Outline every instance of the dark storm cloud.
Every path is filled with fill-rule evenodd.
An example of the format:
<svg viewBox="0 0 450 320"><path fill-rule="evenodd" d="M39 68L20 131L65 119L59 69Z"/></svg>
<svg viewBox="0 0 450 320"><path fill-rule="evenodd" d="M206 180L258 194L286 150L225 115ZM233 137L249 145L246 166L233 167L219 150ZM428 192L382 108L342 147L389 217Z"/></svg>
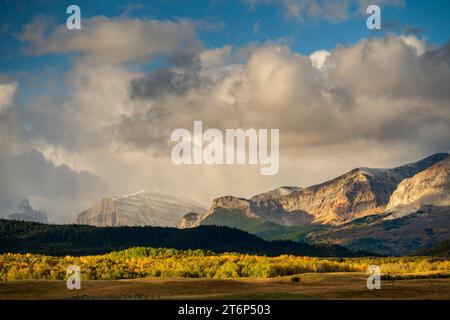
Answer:
<svg viewBox="0 0 450 320"><path fill-rule="evenodd" d="M132 80L130 84L130 97L133 99L155 99L169 95L182 95L190 89L199 87L201 84L201 78L200 74L201 66L198 53L178 53L169 58L168 62L168 66L155 69L144 76L137 79Z"/></svg>
<svg viewBox="0 0 450 320"><path fill-rule="evenodd" d="M120 143L129 147L130 148L143 149L164 150L168 147L168 143L170 134L167 124L169 113L165 108L160 105L154 106L142 112L128 116L123 116L119 123L112 127L110 132Z"/></svg>
<svg viewBox="0 0 450 320"><path fill-rule="evenodd" d="M425 54L425 56L428 60L433 62L444 63L450 65L450 40L446 45L434 49L429 51Z"/></svg>

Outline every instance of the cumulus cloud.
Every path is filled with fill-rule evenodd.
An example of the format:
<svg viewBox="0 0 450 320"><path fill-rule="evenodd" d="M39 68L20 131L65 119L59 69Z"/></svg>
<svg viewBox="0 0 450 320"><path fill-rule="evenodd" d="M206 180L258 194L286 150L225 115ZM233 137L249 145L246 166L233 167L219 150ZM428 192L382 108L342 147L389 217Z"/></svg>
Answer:
<svg viewBox="0 0 450 320"><path fill-rule="evenodd" d="M45 100L33 109L35 135L50 144L81 152L107 146L122 150L144 150L160 156L168 154L170 132L177 128L191 126L194 120L201 119L208 127L227 128L231 127L281 128L283 146L295 155L318 145L331 146L356 139L379 141L389 140L409 142L411 128L423 138L423 130L447 124L445 105L450 96L444 85L450 80L448 61L436 57L422 39L410 35L400 37L390 36L361 41L355 45L339 46L331 51L318 51L307 57L293 52L286 46L270 43L251 48L244 61L233 61L231 47L204 51L195 39L190 48L168 54L167 63L146 73L133 72L120 65L89 64L86 60L78 63L71 72L72 98L64 103L49 103ZM325 62L331 67L322 69ZM438 57L445 57L445 53L440 53ZM349 123L347 119L359 119Z"/></svg>
<svg viewBox="0 0 450 320"><path fill-rule="evenodd" d="M427 51L426 42L412 35L407 35L405 36L401 36L400 39L401 39L408 45L415 49L417 55L419 56L424 54Z"/></svg>
<svg viewBox="0 0 450 320"><path fill-rule="evenodd" d="M310 58L314 67L321 69L325 64L327 58L328 58L330 54L331 53L325 50L320 50L315 52L310 55Z"/></svg>
<svg viewBox="0 0 450 320"><path fill-rule="evenodd" d="M92 63L88 60L78 60L66 76L67 95L61 96L56 92L52 92L39 96L34 100L33 107L29 109L26 115L31 124L30 139L37 141L42 141L48 144L74 152L84 152L88 150L94 150L110 144L109 138L105 131L107 127L116 122L123 115L133 111L127 102L128 98L128 83L140 74L116 64L102 63Z"/></svg>
<svg viewBox="0 0 450 320"><path fill-rule="evenodd" d="M115 18L96 17L83 20L83 32L68 31L64 26L51 26L51 20L41 16L24 26L20 39L26 44L29 53L39 55L50 53L57 54L79 54L66 76L68 96L62 96L56 92L37 97L33 106L29 111L28 116L32 124L32 139L67 151L84 152L104 147L116 147L111 140L111 126L130 114L134 114L136 110L142 110L140 103L130 102L129 88L132 99L151 98L183 93L191 87L197 86L199 81L199 53L201 45L196 37L193 23L187 20L167 21L121 17ZM124 65L125 62L140 63L152 63L161 58L165 58L164 67L156 68L153 72L145 73ZM127 129L120 131L126 135Z"/></svg>
<svg viewBox="0 0 450 320"><path fill-rule="evenodd" d="M337 85L341 85L355 95L371 95L389 97L397 100L416 98L418 103L422 99L427 98L430 105L437 99L448 99L449 95L442 81L447 82L450 76L448 61L439 62L431 57L432 53L425 55L415 46L410 43L420 43L419 39L408 38L407 42L404 37L387 36L389 37L364 40L353 46L337 48L330 56L330 61L337 67L330 71L330 76Z"/></svg>
<svg viewBox="0 0 450 320"><path fill-rule="evenodd" d="M362 41L352 46L341 46L330 52L322 51L306 57L291 51L288 47L270 44L264 45L253 51L245 64L220 66L220 76L201 82L188 92L173 94L164 98L149 96L147 105L136 113L124 117L118 127L122 132L127 127L126 134L118 135L122 142L143 148L151 149L168 148L168 137L171 130L180 127L189 127L197 117L213 127L224 128L237 126L263 128L272 127L281 129L283 146L297 154L317 145L329 146L356 139L411 143L410 138L417 134L417 139L423 139L423 130L450 124L448 111L445 107L450 97L445 85L450 79L449 64L440 62L411 45L412 38L389 36ZM331 66L325 69L316 68L323 65L326 59ZM443 149L448 145L443 134L441 140Z"/></svg>

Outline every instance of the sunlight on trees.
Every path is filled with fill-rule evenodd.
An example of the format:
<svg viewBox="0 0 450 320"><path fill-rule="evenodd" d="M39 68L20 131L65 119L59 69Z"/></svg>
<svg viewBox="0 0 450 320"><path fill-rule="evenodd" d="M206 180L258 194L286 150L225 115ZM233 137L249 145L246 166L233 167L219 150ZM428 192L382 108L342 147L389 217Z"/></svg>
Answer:
<svg viewBox="0 0 450 320"><path fill-rule="evenodd" d="M64 280L66 276L66 268L70 265L77 265L81 268L83 280L101 280L128 279L151 277L173 277L226 279L231 278L271 278L306 273L351 272L366 272L368 265L380 265L383 275L408 275L435 272L450 273L450 260L441 258L419 257L379 258L326 258L302 257L287 255L276 257L259 256L233 253L218 254L203 250L186 250L143 248L139 247L102 255L75 257L70 256L56 257L33 254L6 254L0 255L0 280L5 281L31 279L49 279Z"/></svg>

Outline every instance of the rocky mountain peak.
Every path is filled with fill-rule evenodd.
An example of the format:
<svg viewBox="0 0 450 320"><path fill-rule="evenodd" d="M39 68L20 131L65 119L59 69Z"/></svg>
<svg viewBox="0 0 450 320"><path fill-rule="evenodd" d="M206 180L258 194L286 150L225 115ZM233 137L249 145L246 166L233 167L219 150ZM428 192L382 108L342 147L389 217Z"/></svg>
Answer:
<svg viewBox="0 0 450 320"><path fill-rule="evenodd" d="M18 206L17 212L9 215L7 218L11 220L15 220L24 221L44 223L49 223L46 213L38 210L33 209L28 200L29 199L23 199Z"/></svg>
<svg viewBox="0 0 450 320"><path fill-rule="evenodd" d="M255 201L259 201L272 200L280 198L280 197L289 195L293 193L301 191L303 188L298 187L284 186L268 192L256 195L251 198L251 200Z"/></svg>
<svg viewBox="0 0 450 320"><path fill-rule="evenodd" d="M170 195L158 192L151 192L141 191L136 193L122 196L106 197L101 200L90 208L79 214L77 218L77 223L99 226L142 226L146 225L172 227L177 227L183 215L189 212L204 212L204 207L194 201L180 198Z"/></svg>
<svg viewBox="0 0 450 320"><path fill-rule="evenodd" d="M430 167L408 179L403 180L390 198L390 201L388 205L389 210L393 209L402 210L406 208L417 209L423 205L435 205L446 206L450 205L450 156L447 157Z"/></svg>

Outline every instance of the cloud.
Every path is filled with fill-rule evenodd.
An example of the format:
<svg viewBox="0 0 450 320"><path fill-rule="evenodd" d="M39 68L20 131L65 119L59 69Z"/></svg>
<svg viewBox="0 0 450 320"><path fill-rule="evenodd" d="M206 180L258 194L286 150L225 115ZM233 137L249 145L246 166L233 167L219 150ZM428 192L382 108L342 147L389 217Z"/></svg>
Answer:
<svg viewBox="0 0 450 320"><path fill-rule="evenodd" d="M44 156L29 139L27 130L22 127L23 120L17 104L14 103L13 96L20 89L17 83L0 84L0 104L3 110L0 114L0 217L4 217L13 212L20 201L25 198L30 200L32 204L38 208L46 211L50 214L52 221L63 222L73 222L73 215L105 194L109 190L106 182L98 176L87 171L75 171L66 164L57 165Z"/></svg>
<svg viewBox="0 0 450 320"><path fill-rule="evenodd" d="M133 146L142 150L153 150L158 154L168 154L170 132L177 128L190 128L194 120L201 119L208 127L222 128L280 128L282 139L282 150L294 157L318 146L330 148L357 140L378 143L401 143L412 145L420 141L435 141L434 145L444 149L448 147L446 126L450 127L450 116L445 106L450 99L449 93L445 86L450 80L449 60L443 63L432 55L422 53L427 48L422 40L410 37L387 36L361 41L354 45L338 47L330 52L317 52L309 58L293 52L287 47L273 44L263 45L253 51L245 63L232 65L218 65L213 77L202 69L200 76L203 80L184 92L177 91L163 97L154 95L146 95L147 102L139 112L125 116L116 127L117 138L122 144ZM329 68L316 68L327 60Z"/></svg>
<svg viewBox="0 0 450 320"><path fill-rule="evenodd" d="M280 0L242 0L245 2L253 9L259 5L281 5L284 11L286 17L295 21L302 22L309 20L317 20L328 21L334 23L341 22L357 14L366 14L366 8L370 5L376 4L383 7L390 6L404 6L404 0Z"/></svg>
<svg viewBox="0 0 450 320"><path fill-rule="evenodd" d="M404 36L400 36L400 40L401 39L408 45L414 48L416 52L417 55L420 56L424 54L427 50L426 44L425 41L421 40L416 37L412 35L408 35Z"/></svg>
<svg viewBox="0 0 450 320"><path fill-rule="evenodd" d="M112 141L110 127L141 106L133 101L142 98L155 98L175 94L182 94L191 87L197 86L199 79L199 52L201 47L194 30L194 23L187 20L167 21L121 17L115 18L96 17L83 20L82 32L68 30L63 26L53 26L47 17L39 16L24 27L19 38L27 44L28 52L36 55L51 54L80 54L79 58L74 60L73 65L66 75L67 96L63 96L57 92L50 92L36 98L27 115L32 125L30 136L32 140L72 152L84 152L104 147L116 147ZM165 65L147 73L141 72L124 64L125 62L159 64L161 59ZM127 129L121 130L126 136Z"/></svg>
<svg viewBox="0 0 450 320"><path fill-rule="evenodd" d="M201 85L200 68L201 68L200 59L196 51L192 53L178 53L170 57L167 67L158 68L142 77L137 79L133 79L130 85L131 98L135 99L144 98L157 98L162 96L171 94L180 95L186 93L190 88L194 88Z"/></svg>
<svg viewBox="0 0 450 320"><path fill-rule="evenodd" d="M405 29L404 32L407 35L417 35L422 34L423 30L419 28L415 27L409 27Z"/></svg>
<svg viewBox="0 0 450 320"><path fill-rule="evenodd" d="M2 142L0 154L0 173L1 177L0 192L0 204L1 216L5 217L12 212L20 201L25 198L29 199L33 205L48 212L51 217L52 221L71 223L75 214L83 210L108 192L108 187L105 181L97 176L85 171L77 172L65 165L57 166L47 159L38 151L32 148L18 152Z"/></svg>
<svg viewBox="0 0 450 320"><path fill-rule="evenodd" d="M228 45L221 48L216 48L207 50L203 50L203 51L199 53L199 59L200 57L202 67L207 69L211 67L223 66L225 64L230 62L229 59L232 53L232 46Z"/></svg>
<svg viewBox="0 0 450 320"><path fill-rule="evenodd" d="M330 54L331 53L325 50L320 50L311 54L310 57L313 66L320 69L324 66L327 58L328 58Z"/></svg>
<svg viewBox="0 0 450 320"><path fill-rule="evenodd" d="M131 111L128 102L129 82L141 73L130 71L118 64L91 62L91 60L78 60L67 74L65 84L68 95L62 95L55 91L50 91L35 98L32 106L25 115L30 125L29 139L36 142L42 142L73 152L84 152L97 149L110 144L110 138L105 132L105 128L116 122L124 115Z"/></svg>
<svg viewBox="0 0 450 320"><path fill-rule="evenodd" d="M4 112L9 108L13 101L17 88L17 83L0 83L0 114Z"/></svg>
<svg viewBox="0 0 450 320"><path fill-rule="evenodd" d="M83 20L82 32L68 30L65 25L50 29L50 18L43 16L39 16L30 23L24 26L19 38L28 44L28 53L39 55L50 53L56 54L71 53L79 53L95 60L114 62L124 62L145 59L157 54L166 53L176 49L181 46L188 44L195 39L194 24L187 20L171 21L164 21L145 19L136 19L123 17L117 18L95 17Z"/></svg>
<svg viewBox="0 0 450 320"><path fill-rule="evenodd" d="M282 0L285 7L286 13L289 17L302 21L306 18L317 19L321 19L334 22L338 22L347 19L348 15L349 5L348 1L344 0L332 1L327 1L289 0Z"/></svg>
<svg viewBox="0 0 450 320"><path fill-rule="evenodd" d="M20 135L20 123L18 115L14 107L14 103L16 94L18 90L18 82L6 82L8 80L4 80L5 82L0 84L0 143L5 140L10 139L15 136Z"/></svg>
<svg viewBox="0 0 450 320"><path fill-rule="evenodd" d="M390 36L361 41L354 45L340 46L329 52L320 50L308 57L292 52L287 46L270 43L254 47L238 62L230 46L205 51L194 37L189 47L166 53L166 63L146 73L134 72L118 65L78 62L69 75L72 97L69 101L54 102L42 101L33 110L34 136L52 145L79 152L86 152L87 148L93 150L102 146L124 150L136 149L160 155L168 154L170 131L180 127L190 127L194 120L201 119L211 127L277 127L284 133L282 142L287 149L296 151L320 145L331 146L346 140L359 139L400 141L407 138L403 133L414 127L418 129L446 123L445 111L442 106L449 98L445 85L449 79L448 64L442 64L428 49L423 39L410 35L398 37ZM326 60L331 68L321 69ZM349 118L359 119L353 123L346 123Z"/></svg>
<svg viewBox="0 0 450 320"><path fill-rule="evenodd" d="M441 81L447 82L450 76L448 60L444 63L439 63L423 52L427 46L420 40L412 36L404 37L387 36L370 40L364 40L353 46L337 48L330 56L331 63L335 64L336 68L331 71L330 76L335 84L344 87L354 95L372 95L376 97L389 97L397 100L415 98L417 102L427 99L430 104L439 99L449 99L449 95Z"/></svg>

